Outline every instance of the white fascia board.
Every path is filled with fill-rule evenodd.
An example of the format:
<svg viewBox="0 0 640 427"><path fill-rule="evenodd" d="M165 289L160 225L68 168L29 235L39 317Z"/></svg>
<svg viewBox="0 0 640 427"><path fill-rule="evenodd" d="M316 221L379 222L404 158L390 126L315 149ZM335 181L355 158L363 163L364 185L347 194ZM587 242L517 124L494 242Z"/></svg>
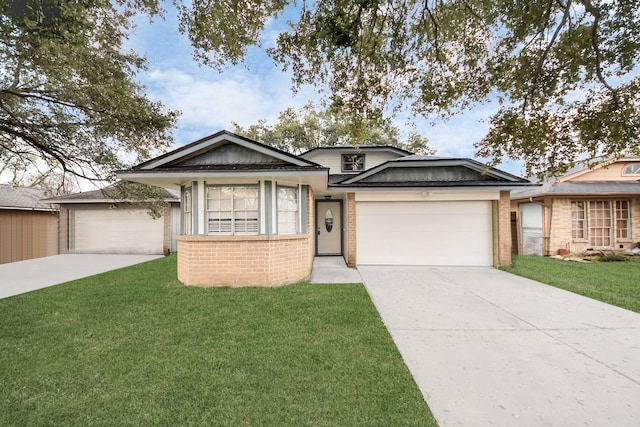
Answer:
<svg viewBox="0 0 640 427"><path fill-rule="evenodd" d="M131 171L121 172L117 174L117 178L126 180L130 179L149 178L167 178L171 179L182 178L243 178L247 177L254 178L286 177L299 176L328 176L327 170L299 171L265 170L260 171L176 171L178 172Z"/></svg>
<svg viewBox="0 0 640 427"><path fill-rule="evenodd" d="M494 190L497 191L508 190L510 191L518 189L526 188L526 187L514 185L495 185L493 186L440 186L402 187L386 187L382 186L378 187L364 187L356 186L352 187L344 186L329 186L329 191L352 192L386 192L421 191L470 191L490 191Z"/></svg>
<svg viewBox="0 0 640 427"><path fill-rule="evenodd" d="M390 202L403 201L492 201L500 199L500 191L471 191L467 190L455 191L449 189L445 191L419 190L396 192L355 192L355 198L356 202L373 201L388 201Z"/></svg>

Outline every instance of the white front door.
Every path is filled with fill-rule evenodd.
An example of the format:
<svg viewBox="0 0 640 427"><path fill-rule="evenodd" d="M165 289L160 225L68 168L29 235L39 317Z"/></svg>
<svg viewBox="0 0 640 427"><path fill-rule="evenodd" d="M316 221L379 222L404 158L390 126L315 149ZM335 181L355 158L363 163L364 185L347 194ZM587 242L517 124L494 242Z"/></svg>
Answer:
<svg viewBox="0 0 640 427"><path fill-rule="evenodd" d="M317 246L317 255L342 255L342 245L341 202L335 201L323 201L317 203L316 220Z"/></svg>

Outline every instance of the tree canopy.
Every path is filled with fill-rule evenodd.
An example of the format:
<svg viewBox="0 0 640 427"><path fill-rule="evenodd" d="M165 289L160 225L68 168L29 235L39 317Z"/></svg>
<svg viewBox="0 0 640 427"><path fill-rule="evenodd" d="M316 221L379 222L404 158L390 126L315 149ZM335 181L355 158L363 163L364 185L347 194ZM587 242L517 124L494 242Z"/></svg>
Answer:
<svg viewBox="0 0 640 427"><path fill-rule="evenodd" d="M498 112L490 118L490 131L477 145L478 155L499 161L503 156L526 160L528 173L561 172L578 159L634 153L639 155L640 109L638 62L640 51L640 2L633 0L330 0L323 1L251 0L227 2L204 0L182 7L182 30L189 34L198 60L216 66L241 63L249 45L260 44L266 24L275 17L285 14L290 20L289 28L279 33L276 45L267 49L274 59L294 72L294 87L309 83L328 88L330 99L343 108L356 124L381 118L385 110L409 107L416 115L449 117L479 103L494 102L499 104Z"/></svg>
<svg viewBox="0 0 640 427"><path fill-rule="evenodd" d="M42 177L34 177L37 182L47 179L64 187L69 175L91 179L107 179L113 171L125 165L146 159L156 150L168 147L172 141L170 132L178 113L166 110L161 103L149 100L136 79L139 72L145 69L145 60L136 53L124 49L123 44L131 30L130 20L134 13L144 13L152 16L158 13L157 3L140 0L115 4L107 0L72 1L56 0L34 0L12 1L0 0L0 134L0 160L3 170L12 172L14 178L27 169L36 169Z"/></svg>
<svg viewBox="0 0 640 427"><path fill-rule="evenodd" d="M279 113L278 120L275 124L268 124L266 120L262 119L255 124L243 127L237 123L233 123L235 133L239 134L277 148L294 154L298 154L322 146L346 145L353 142L353 131L347 119L339 109L328 107L317 106L313 102L309 102L299 111L293 108L288 108ZM400 148L419 154L434 154L435 152L429 145L429 141L416 132L411 132L403 137L399 128L393 125L390 118L386 118L361 126L358 130L361 134L356 138L361 145L388 145Z"/></svg>

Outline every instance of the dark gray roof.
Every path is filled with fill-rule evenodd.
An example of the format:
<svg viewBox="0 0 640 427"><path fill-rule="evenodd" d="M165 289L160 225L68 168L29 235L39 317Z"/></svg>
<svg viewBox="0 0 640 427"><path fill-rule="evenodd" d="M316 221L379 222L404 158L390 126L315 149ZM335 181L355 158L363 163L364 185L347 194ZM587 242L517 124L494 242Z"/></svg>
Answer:
<svg viewBox="0 0 640 427"><path fill-rule="evenodd" d="M583 195L587 196L592 195L640 195L640 181L582 181L578 182L558 182L560 183L547 182L541 186L521 191L514 192L511 199L522 199L546 195L551 196L578 196Z"/></svg>
<svg viewBox="0 0 640 427"><path fill-rule="evenodd" d="M342 145L329 146L317 147L300 154L299 156L304 158L309 154L316 151L333 150L351 151L364 150L371 152L374 151L389 151L394 152L402 156L410 156L414 154L409 151L396 147L387 145L360 145L356 146L350 145L346 145L342 144Z"/></svg>
<svg viewBox="0 0 640 427"><path fill-rule="evenodd" d="M76 193L52 198L46 200L52 203L57 203L61 204L70 203L77 203L102 202L106 203L116 201L121 201L125 199L117 183L104 188L96 190ZM164 192L164 199L168 202L180 202L180 194L178 191L166 189L162 189Z"/></svg>
<svg viewBox="0 0 640 427"><path fill-rule="evenodd" d="M39 211L54 211L58 210L56 206L40 201L49 195L45 190L37 188L15 187L11 185L4 184L0 184L0 209L36 210Z"/></svg>

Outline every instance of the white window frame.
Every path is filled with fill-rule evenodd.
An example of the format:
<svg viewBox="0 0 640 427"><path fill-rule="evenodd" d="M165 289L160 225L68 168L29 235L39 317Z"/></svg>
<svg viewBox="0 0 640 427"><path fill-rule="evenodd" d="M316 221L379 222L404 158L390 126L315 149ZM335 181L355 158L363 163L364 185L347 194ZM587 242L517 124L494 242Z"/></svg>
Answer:
<svg viewBox="0 0 640 427"><path fill-rule="evenodd" d="M300 207L301 203L300 196L300 191L299 187L292 187L281 185L277 185L276 188L277 234L281 235L294 234L298 234L300 231ZM290 197L286 199L280 198L285 195L289 195ZM291 202L295 200L295 205Z"/></svg>
<svg viewBox="0 0 640 427"><path fill-rule="evenodd" d="M586 206L586 202L582 201L571 201L571 217L572 225L571 229L572 235L572 239L575 241L586 240L587 234L587 223Z"/></svg>
<svg viewBox="0 0 640 427"><path fill-rule="evenodd" d="M631 241L631 222L630 201L622 198L617 200L580 200L571 202L571 232L572 240L578 242L588 242L592 247L607 248L613 247L615 242Z"/></svg>
<svg viewBox="0 0 640 427"><path fill-rule="evenodd" d="M206 185L205 196L205 208L206 234L211 235L257 235L259 231L260 208L259 185L243 184L241 185ZM256 197L250 197L246 193L254 193Z"/></svg>
<svg viewBox="0 0 640 427"><path fill-rule="evenodd" d="M631 163L627 164L623 170L623 175L640 175L640 162L634 162L636 163Z"/></svg>
<svg viewBox="0 0 640 427"><path fill-rule="evenodd" d="M192 188L190 187L184 190L184 196L183 194L184 202L183 212L184 214L184 220L183 231L185 235L192 235L193 220L193 216L192 211L193 207L192 194Z"/></svg>

